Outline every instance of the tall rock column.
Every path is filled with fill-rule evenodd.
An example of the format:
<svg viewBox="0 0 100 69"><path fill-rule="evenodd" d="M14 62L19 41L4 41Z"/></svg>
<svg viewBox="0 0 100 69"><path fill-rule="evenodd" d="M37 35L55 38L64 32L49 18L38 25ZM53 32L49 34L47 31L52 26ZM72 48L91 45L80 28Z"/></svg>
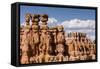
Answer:
<svg viewBox="0 0 100 69"><path fill-rule="evenodd" d="M21 64L28 64L29 63L28 58L29 60L28 55L28 50L29 42L29 38L28 40L30 33L29 35L30 29L30 22L29 24L30 20L30 14L26 14L25 19L26 24L25 22L26 25L24 27L24 33L22 37L21 45L22 53L21 60Z"/></svg>
<svg viewBox="0 0 100 69"><path fill-rule="evenodd" d="M46 63L47 62L49 61L49 54L50 44L51 36L49 31L49 27L47 26L48 16L47 14L43 14L42 16L41 14L41 23L42 21L41 25L40 29L41 27L41 35L40 39L41 43L40 41L40 46L42 50L45 57L44 59Z"/></svg>
<svg viewBox="0 0 100 69"><path fill-rule="evenodd" d="M40 17L39 19L40 15L38 14L32 14L31 17L31 23L32 21L31 30L31 34L30 32L31 36L31 42L30 42L32 50L32 57L31 56L30 61L33 61L32 58L33 57L34 60L34 57L38 56L39 52L39 41L40 43L39 38L40 40L39 33L39 25ZM38 62L37 59L36 62Z"/></svg>
<svg viewBox="0 0 100 69"><path fill-rule="evenodd" d="M63 33L65 33L63 29L63 26L58 26L57 29L58 30L57 35L57 41L56 50L57 54L56 58L58 58L56 60L61 62L62 60L63 62L64 54L65 49L64 51L65 38L65 34Z"/></svg>

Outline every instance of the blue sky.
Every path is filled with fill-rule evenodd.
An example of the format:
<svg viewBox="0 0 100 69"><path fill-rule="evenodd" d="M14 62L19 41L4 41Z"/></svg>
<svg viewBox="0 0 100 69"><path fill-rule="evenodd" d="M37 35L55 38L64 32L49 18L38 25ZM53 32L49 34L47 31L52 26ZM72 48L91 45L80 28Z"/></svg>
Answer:
<svg viewBox="0 0 100 69"><path fill-rule="evenodd" d="M95 17L95 10L87 9L83 9L69 8L60 8L52 7L48 7L34 6L20 6L21 22L21 23L24 22L24 18L26 13L29 13L36 14L34 13L39 14L48 14L50 18L51 17L52 17L56 18L59 22L65 21L63 20L68 20L76 18L81 19L93 19L94 21Z"/></svg>
<svg viewBox="0 0 100 69"><path fill-rule="evenodd" d="M21 24L25 22L24 18L26 13L37 14L48 14L49 16L48 26L63 25L65 29L65 30L67 33L72 32L83 32L87 33L87 34L90 38L94 40L95 38L95 10L93 9L84 9L70 8L64 8L50 7L36 6L27 6L24 5L20 6L20 22Z"/></svg>

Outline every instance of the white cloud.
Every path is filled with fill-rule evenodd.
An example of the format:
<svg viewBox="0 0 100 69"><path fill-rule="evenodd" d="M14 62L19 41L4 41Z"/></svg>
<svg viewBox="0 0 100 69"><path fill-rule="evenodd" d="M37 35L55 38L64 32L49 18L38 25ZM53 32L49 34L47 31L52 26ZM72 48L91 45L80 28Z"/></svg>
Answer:
<svg viewBox="0 0 100 69"><path fill-rule="evenodd" d="M95 38L95 20L84 20L76 19L72 19L70 20L66 20L59 24L59 25L63 25L64 27L64 29L66 33L73 32L82 32L87 33L87 37L91 39L92 40L96 39Z"/></svg>
<svg viewBox="0 0 100 69"><path fill-rule="evenodd" d="M67 20L62 22L61 25L62 25L66 28L89 28L94 29L95 27L95 21L93 20L83 20L77 19L73 19L71 20Z"/></svg>
<svg viewBox="0 0 100 69"><path fill-rule="evenodd" d="M87 37L93 41L95 40L95 35L87 35Z"/></svg>
<svg viewBox="0 0 100 69"><path fill-rule="evenodd" d="M49 27L54 26L56 26L58 21L56 20L58 19L56 19L52 17L53 18L48 18L48 25Z"/></svg>
<svg viewBox="0 0 100 69"><path fill-rule="evenodd" d="M57 19L53 18L48 18L48 23L56 23L57 21Z"/></svg>
<svg viewBox="0 0 100 69"><path fill-rule="evenodd" d="M21 22L21 26L25 26L25 22L23 22L22 24Z"/></svg>
<svg viewBox="0 0 100 69"><path fill-rule="evenodd" d="M84 33L91 33L92 34L92 33L95 33L95 30L92 30L92 29L73 29L73 30L71 30L69 29L67 30L67 29L65 29L66 32L84 32ZM92 33L91 32L92 32Z"/></svg>

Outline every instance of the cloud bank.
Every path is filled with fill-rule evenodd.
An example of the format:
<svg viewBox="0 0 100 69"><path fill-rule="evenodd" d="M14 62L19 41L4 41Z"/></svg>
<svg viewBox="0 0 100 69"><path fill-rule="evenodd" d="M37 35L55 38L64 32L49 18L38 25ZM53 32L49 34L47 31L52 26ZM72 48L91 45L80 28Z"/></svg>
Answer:
<svg viewBox="0 0 100 69"><path fill-rule="evenodd" d="M48 25L49 26L63 25L64 27L64 29L66 33L75 32L82 32L87 33L87 37L93 40L95 39L95 20L86 20L76 19L66 20L61 23L59 23L57 19L53 18L49 18Z"/></svg>

